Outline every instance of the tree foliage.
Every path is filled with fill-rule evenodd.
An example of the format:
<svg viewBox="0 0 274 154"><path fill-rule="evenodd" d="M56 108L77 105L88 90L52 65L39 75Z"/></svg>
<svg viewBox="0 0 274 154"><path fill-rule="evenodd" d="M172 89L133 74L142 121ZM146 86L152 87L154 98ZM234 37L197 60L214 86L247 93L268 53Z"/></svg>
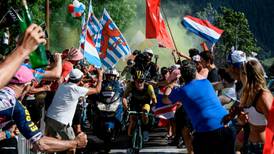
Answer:
<svg viewBox="0 0 274 154"><path fill-rule="evenodd" d="M224 30L224 31L220 39L217 43L215 47L215 55L216 63L222 64L223 63L228 52L230 52L232 47L234 47L239 50L241 50L249 54L252 52L258 52L262 49L257 45L257 43L254 37L254 36L250 30L249 25L244 13L235 11L231 9L224 7L222 7L218 10L214 9L211 4L208 4L207 7L200 11L195 14L200 18L209 20L212 23L219 28Z"/></svg>
<svg viewBox="0 0 274 154"><path fill-rule="evenodd" d="M260 51L260 47L258 47L257 43L254 37L254 36L250 30L249 25L244 13L240 12L232 11L234 10L225 7L221 7L220 13L216 20L216 26L222 29L224 29L224 32L221 39L220 44L218 44L218 48L222 51L229 51L233 45L237 49L242 50L247 53L255 52L259 52Z"/></svg>
<svg viewBox="0 0 274 154"><path fill-rule="evenodd" d="M50 43L53 50L61 50L65 48L78 45L79 39L79 35L81 31L81 19L73 18L68 12L67 8L68 4L72 3L72 0L50 0ZM110 15L122 32L128 25L135 16L136 6L136 0L93 0L93 9L95 14L99 19L101 16L104 8L106 8L110 14ZM30 8L33 15L33 21L38 24L45 22L45 12L46 0L27 0L29 8ZM0 11L1 18L7 11L11 6L19 12L21 11L22 7L21 0L7 0L0 3L1 10ZM18 33L18 25L14 25L11 30L13 34L13 39ZM87 16L89 0L78 0L86 5L86 9L85 11Z"/></svg>

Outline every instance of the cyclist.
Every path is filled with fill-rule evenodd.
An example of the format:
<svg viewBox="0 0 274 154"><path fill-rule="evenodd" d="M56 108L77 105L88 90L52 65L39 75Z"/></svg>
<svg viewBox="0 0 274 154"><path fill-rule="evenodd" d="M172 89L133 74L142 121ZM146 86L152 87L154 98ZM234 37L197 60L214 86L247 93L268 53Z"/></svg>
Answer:
<svg viewBox="0 0 274 154"><path fill-rule="evenodd" d="M148 124L148 116L144 113L149 113L150 109L150 103L152 100L152 104L156 104L157 101L156 96L154 92L153 86L144 82L145 80L144 72L137 70L133 76L134 81L130 82L126 88L123 98L123 106L126 111L128 108L128 103L127 99L130 95L131 96L130 101L130 109L131 111L144 112L142 116L142 120L145 125ZM134 128L134 124L135 125L134 121L136 121L136 116L132 115L130 115L129 120L128 135L131 136L132 128ZM144 141L148 141L148 132L144 130Z"/></svg>

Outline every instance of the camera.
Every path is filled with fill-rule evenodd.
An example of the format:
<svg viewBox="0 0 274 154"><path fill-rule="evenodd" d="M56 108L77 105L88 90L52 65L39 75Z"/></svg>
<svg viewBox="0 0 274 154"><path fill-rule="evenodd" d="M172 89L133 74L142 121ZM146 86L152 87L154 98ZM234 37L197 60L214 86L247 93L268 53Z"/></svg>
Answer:
<svg viewBox="0 0 274 154"><path fill-rule="evenodd" d="M134 50L132 54L135 56L141 53L141 51L139 50Z"/></svg>

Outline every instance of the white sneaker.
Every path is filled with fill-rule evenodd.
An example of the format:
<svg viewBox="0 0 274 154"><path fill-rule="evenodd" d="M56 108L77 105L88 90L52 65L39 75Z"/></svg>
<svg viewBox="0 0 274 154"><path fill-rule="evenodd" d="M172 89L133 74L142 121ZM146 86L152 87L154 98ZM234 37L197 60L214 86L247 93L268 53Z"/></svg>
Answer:
<svg viewBox="0 0 274 154"><path fill-rule="evenodd" d="M149 140L149 132L148 131L144 131L143 134L143 138L144 142L148 142Z"/></svg>

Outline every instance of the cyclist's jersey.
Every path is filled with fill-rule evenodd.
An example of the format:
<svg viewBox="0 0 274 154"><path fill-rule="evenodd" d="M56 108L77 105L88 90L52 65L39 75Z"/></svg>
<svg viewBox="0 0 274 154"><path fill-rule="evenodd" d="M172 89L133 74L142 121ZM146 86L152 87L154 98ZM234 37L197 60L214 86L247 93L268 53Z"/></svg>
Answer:
<svg viewBox="0 0 274 154"><path fill-rule="evenodd" d="M0 90L0 129L6 130L10 124L14 122L18 128L19 130L23 135L25 137L32 143L33 143L39 140L43 135L39 130L37 126L31 121L30 115L28 111L15 97L15 93L12 89L8 87L4 87L4 88Z"/></svg>
<svg viewBox="0 0 274 154"><path fill-rule="evenodd" d="M133 103L146 104L150 104L151 99L156 99L156 95L155 95L153 86L145 83L144 85L144 89L141 91L137 90L137 88L135 86L134 80L133 82L130 82L127 87L125 91L124 96L125 98L129 96L130 96L131 100L130 102Z"/></svg>

